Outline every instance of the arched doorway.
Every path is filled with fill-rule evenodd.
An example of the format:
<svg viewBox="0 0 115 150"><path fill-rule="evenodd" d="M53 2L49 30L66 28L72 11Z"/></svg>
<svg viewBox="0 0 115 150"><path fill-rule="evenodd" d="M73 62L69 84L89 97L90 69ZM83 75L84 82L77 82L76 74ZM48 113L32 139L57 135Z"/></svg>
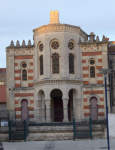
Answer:
<svg viewBox="0 0 115 150"><path fill-rule="evenodd" d="M92 120L98 120L98 112L97 99L96 97L91 97L90 100L90 115Z"/></svg>
<svg viewBox="0 0 115 150"><path fill-rule="evenodd" d="M24 98L21 102L22 107L21 108L21 121L27 120L29 114L28 109L28 101L25 99Z"/></svg>
<svg viewBox="0 0 115 150"><path fill-rule="evenodd" d="M63 107L62 94L61 90L57 89L54 89L51 93L50 97L51 95L51 117L52 121L57 122L62 122L63 120Z"/></svg>
<svg viewBox="0 0 115 150"><path fill-rule="evenodd" d="M43 90L41 90L39 91L37 97L38 95L38 99L36 105L37 105L36 108L37 108L35 112L35 117L37 118L38 122L45 122L46 116L46 109L44 100L45 94Z"/></svg>

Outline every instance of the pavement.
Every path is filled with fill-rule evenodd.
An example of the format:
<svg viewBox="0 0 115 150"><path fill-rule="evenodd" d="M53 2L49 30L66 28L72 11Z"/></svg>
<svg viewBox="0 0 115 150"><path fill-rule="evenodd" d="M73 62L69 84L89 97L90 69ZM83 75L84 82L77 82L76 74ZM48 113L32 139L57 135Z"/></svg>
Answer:
<svg viewBox="0 0 115 150"><path fill-rule="evenodd" d="M107 139L92 139L94 140L87 139L89 140L78 140L74 141L70 140L62 141L35 141L19 142L3 142L2 141L3 145L4 150L108 150L107 143ZM110 142L110 150L115 150L115 139L111 139Z"/></svg>

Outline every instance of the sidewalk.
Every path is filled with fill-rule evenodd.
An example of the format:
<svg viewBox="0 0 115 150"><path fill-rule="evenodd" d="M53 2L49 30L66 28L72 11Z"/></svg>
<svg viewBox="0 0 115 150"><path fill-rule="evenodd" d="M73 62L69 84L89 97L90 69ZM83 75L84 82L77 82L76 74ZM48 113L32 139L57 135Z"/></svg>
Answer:
<svg viewBox="0 0 115 150"><path fill-rule="evenodd" d="M4 150L108 150L107 145L107 140L105 139L95 139L91 140L87 139L89 140L78 140L74 141L70 140L64 141L36 141L20 142L3 142L3 144ZM115 139L111 139L110 142L110 150L115 150Z"/></svg>

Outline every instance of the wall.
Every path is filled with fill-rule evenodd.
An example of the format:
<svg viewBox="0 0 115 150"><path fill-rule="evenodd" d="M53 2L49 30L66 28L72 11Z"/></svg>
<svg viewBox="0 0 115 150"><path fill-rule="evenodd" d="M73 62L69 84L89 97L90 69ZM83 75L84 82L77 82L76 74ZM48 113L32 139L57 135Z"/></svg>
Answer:
<svg viewBox="0 0 115 150"><path fill-rule="evenodd" d="M109 126L109 137L111 138L115 138L115 114L108 114L108 118Z"/></svg>

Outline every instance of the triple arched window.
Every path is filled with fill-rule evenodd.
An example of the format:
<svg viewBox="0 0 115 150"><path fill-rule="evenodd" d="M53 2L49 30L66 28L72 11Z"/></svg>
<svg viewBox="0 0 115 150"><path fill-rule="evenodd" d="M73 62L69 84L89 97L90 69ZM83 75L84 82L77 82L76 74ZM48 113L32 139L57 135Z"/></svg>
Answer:
<svg viewBox="0 0 115 150"><path fill-rule="evenodd" d="M40 75L43 75L43 55L41 55L40 58Z"/></svg>
<svg viewBox="0 0 115 150"><path fill-rule="evenodd" d="M69 54L69 72L70 74L74 74L74 56L71 52L71 54Z"/></svg>
<svg viewBox="0 0 115 150"><path fill-rule="evenodd" d="M55 73L53 74L58 73L59 73L59 54L58 53L54 53L53 55L52 53L52 73Z"/></svg>

